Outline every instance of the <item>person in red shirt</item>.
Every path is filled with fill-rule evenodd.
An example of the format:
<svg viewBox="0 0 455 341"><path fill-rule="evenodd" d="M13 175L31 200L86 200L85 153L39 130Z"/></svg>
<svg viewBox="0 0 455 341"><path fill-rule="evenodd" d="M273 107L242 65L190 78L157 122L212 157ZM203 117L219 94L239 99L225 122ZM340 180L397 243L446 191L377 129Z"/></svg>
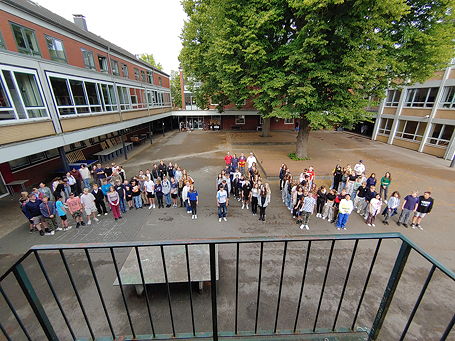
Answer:
<svg viewBox="0 0 455 341"><path fill-rule="evenodd" d="M232 165L231 164L232 156L229 151L228 153L227 151L227 155L224 157L225 163L228 166Z"/></svg>
<svg viewBox="0 0 455 341"><path fill-rule="evenodd" d="M84 207L83 206L79 197L75 196L75 194L74 193L70 193L70 198L66 201L66 205L68 206L68 209L76 223L76 228L79 228L80 225L84 226L85 224L83 220L82 211Z"/></svg>
<svg viewBox="0 0 455 341"><path fill-rule="evenodd" d="M238 166L240 173L245 175L246 160L247 160L244 154L245 153L241 153L241 155L238 159Z"/></svg>

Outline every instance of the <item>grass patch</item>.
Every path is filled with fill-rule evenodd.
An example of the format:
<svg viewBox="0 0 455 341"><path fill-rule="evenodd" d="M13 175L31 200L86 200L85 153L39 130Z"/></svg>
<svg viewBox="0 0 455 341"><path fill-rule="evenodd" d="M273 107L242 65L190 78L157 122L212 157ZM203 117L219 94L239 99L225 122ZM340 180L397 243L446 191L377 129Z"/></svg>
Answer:
<svg viewBox="0 0 455 341"><path fill-rule="evenodd" d="M288 157L291 159L295 161L310 160L310 158L308 157L301 158L297 157L296 153L290 153L289 152Z"/></svg>

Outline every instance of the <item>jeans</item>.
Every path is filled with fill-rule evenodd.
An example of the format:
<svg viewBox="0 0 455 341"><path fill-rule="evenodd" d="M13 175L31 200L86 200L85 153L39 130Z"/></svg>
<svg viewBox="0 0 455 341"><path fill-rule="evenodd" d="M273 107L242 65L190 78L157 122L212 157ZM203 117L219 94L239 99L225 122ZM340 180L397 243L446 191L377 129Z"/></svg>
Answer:
<svg viewBox="0 0 455 341"><path fill-rule="evenodd" d="M327 202L324 206L322 215L324 219L327 218L329 222L333 220L334 211L333 202Z"/></svg>
<svg viewBox="0 0 455 341"><path fill-rule="evenodd" d="M291 208L292 208L292 205L291 194L287 192L286 191L285 202L286 207Z"/></svg>
<svg viewBox="0 0 455 341"><path fill-rule="evenodd" d="M90 179L91 178L87 178L83 179L83 188L87 188L89 189L91 188Z"/></svg>
<svg viewBox="0 0 455 341"><path fill-rule="evenodd" d="M164 194L164 198L165 198L166 205L169 205L169 207L172 203L170 193L166 193L168 194Z"/></svg>
<svg viewBox="0 0 455 341"><path fill-rule="evenodd" d="M308 225L309 219L311 215L311 212L302 211L301 218L303 226L304 225Z"/></svg>
<svg viewBox="0 0 455 341"><path fill-rule="evenodd" d="M110 204L111 210L115 219L119 219L117 218L121 217L119 205L116 205Z"/></svg>
<svg viewBox="0 0 455 341"><path fill-rule="evenodd" d="M382 199L382 195L384 192L384 200L387 200L388 186L380 186L380 196Z"/></svg>
<svg viewBox="0 0 455 341"><path fill-rule="evenodd" d="M317 213L322 214L323 209L324 205L325 204L323 200L317 200Z"/></svg>
<svg viewBox="0 0 455 341"><path fill-rule="evenodd" d="M120 197L119 205L121 212L124 213L126 212L126 208L125 199L121 198Z"/></svg>
<svg viewBox="0 0 455 341"><path fill-rule="evenodd" d="M404 224L408 224L409 221L413 214L413 210L411 210L404 208L402 211L398 220L398 222Z"/></svg>
<svg viewBox="0 0 455 341"><path fill-rule="evenodd" d="M133 196L133 198L134 204L136 208L142 208L142 199L140 195L136 195L138 196Z"/></svg>
<svg viewBox="0 0 455 341"><path fill-rule="evenodd" d="M259 207L260 213L260 218L258 219L265 220L265 215L266 207L259 206L261 207Z"/></svg>
<svg viewBox="0 0 455 341"><path fill-rule="evenodd" d="M253 196L252 199L251 206L253 215L254 214L258 213L257 212L258 204L258 197Z"/></svg>
<svg viewBox="0 0 455 341"><path fill-rule="evenodd" d="M220 203L218 207L218 217L221 218L226 217L227 215L227 208L226 203Z"/></svg>
<svg viewBox="0 0 455 341"><path fill-rule="evenodd" d="M156 197L158 202L158 206L160 207L164 207L163 200L163 195L161 192L160 194L156 194Z"/></svg>
<svg viewBox="0 0 455 341"><path fill-rule="evenodd" d="M347 214L339 213L336 225L337 228L345 228L349 217L349 214Z"/></svg>

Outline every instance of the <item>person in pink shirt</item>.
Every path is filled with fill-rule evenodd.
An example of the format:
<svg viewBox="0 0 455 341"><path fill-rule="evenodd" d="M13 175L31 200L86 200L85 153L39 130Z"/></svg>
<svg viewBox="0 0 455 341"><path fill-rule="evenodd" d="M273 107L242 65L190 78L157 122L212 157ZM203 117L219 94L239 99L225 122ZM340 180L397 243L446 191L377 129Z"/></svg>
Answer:
<svg viewBox="0 0 455 341"><path fill-rule="evenodd" d="M76 228L79 228L81 225L85 227L85 223L84 223L82 214L83 206L79 197L76 197L74 193L70 193L69 199L66 202L67 207L68 205L68 209L76 223Z"/></svg>

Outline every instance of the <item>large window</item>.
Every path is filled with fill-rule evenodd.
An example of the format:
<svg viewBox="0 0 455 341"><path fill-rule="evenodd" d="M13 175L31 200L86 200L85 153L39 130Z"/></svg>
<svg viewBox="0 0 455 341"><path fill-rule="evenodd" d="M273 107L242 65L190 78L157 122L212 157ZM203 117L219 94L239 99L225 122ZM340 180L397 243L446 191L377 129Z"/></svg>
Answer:
<svg viewBox="0 0 455 341"><path fill-rule="evenodd" d="M48 160L59 156L59 153L57 149L53 149L47 151L34 154L24 157L10 161L9 160L9 165L13 171L14 170L15 170L27 167L31 165L39 163L45 160Z"/></svg>
<svg viewBox="0 0 455 341"><path fill-rule="evenodd" d="M135 80L139 80L140 76L139 74L139 70L136 68L134 68L134 74Z"/></svg>
<svg viewBox="0 0 455 341"><path fill-rule="evenodd" d="M285 118L284 120L284 124L294 124L294 118Z"/></svg>
<svg viewBox="0 0 455 341"><path fill-rule="evenodd" d="M144 89L134 88L130 88L130 95L131 103L133 108L144 108L147 106Z"/></svg>
<svg viewBox="0 0 455 341"><path fill-rule="evenodd" d="M146 82L146 75L145 71L142 70L140 71L141 75L141 80L142 82Z"/></svg>
<svg viewBox="0 0 455 341"><path fill-rule="evenodd" d="M51 75L49 78L55 101L59 114L63 116L81 114L95 113L113 111L117 110L117 103L113 85L76 77L63 77L59 75Z"/></svg>
<svg viewBox="0 0 455 341"><path fill-rule="evenodd" d="M390 135L393 122L393 119L389 118L382 118L380 124L379 128L378 133L382 135Z"/></svg>
<svg viewBox="0 0 455 341"><path fill-rule="evenodd" d="M49 53L52 60L63 62L66 62L66 56L65 54L63 42L60 40L50 36L45 36L46 41Z"/></svg>
<svg viewBox="0 0 455 341"><path fill-rule="evenodd" d="M35 72L18 68L5 66L1 66L0 77L0 121L20 119L32 119L49 117L43 99L42 91L39 85L37 76Z"/></svg>
<svg viewBox="0 0 455 341"><path fill-rule="evenodd" d="M108 68L107 57L98 55L98 59L99 67L101 72L108 72Z"/></svg>
<svg viewBox="0 0 455 341"><path fill-rule="evenodd" d="M424 88L408 89L406 104L407 107L433 107L438 90L437 86L432 88Z"/></svg>
<svg viewBox="0 0 455 341"><path fill-rule="evenodd" d="M87 50L83 48L81 48L81 50L85 67L91 69L96 70L94 59L94 56L92 51Z"/></svg>
<svg viewBox="0 0 455 341"><path fill-rule="evenodd" d="M442 105L440 105L444 108L451 108L451 109L455 108L455 86L451 86L449 87L445 87L444 89L444 93L442 99Z"/></svg>
<svg viewBox="0 0 455 341"><path fill-rule="evenodd" d="M436 124L434 124L431 129L431 131L428 139L427 142L429 144L441 146L447 146L449 143L452 137L454 130L454 126L450 125Z"/></svg>
<svg viewBox="0 0 455 341"><path fill-rule="evenodd" d="M153 75L151 71L147 71L147 79L148 83L153 84Z"/></svg>
<svg viewBox="0 0 455 341"><path fill-rule="evenodd" d="M245 123L245 115L239 115L235 117L235 124L240 125L246 124Z"/></svg>
<svg viewBox="0 0 455 341"><path fill-rule="evenodd" d="M112 72L113 74L118 76L119 75L120 75L118 62L115 60L111 60L111 66Z"/></svg>
<svg viewBox="0 0 455 341"><path fill-rule="evenodd" d="M400 120L398 126L396 134L396 137L416 141L421 141L427 124L426 122L410 121L408 121Z"/></svg>
<svg viewBox="0 0 455 341"><path fill-rule="evenodd" d="M14 23L11 23L13 34L16 41L17 47L19 52L22 53L35 56L41 56L41 55L36 38L34 30L24 27Z"/></svg>
<svg viewBox="0 0 455 341"><path fill-rule="evenodd" d="M400 99L401 94L401 90L388 90L387 93L387 97L386 99L385 106L392 107L397 107Z"/></svg>
<svg viewBox="0 0 455 341"><path fill-rule="evenodd" d="M119 99L120 109L123 110L127 110L131 109L130 97L128 93L128 88L123 86L117 86L117 90Z"/></svg>
<svg viewBox="0 0 455 341"><path fill-rule="evenodd" d="M129 74L128 70L128 66L126 64L122 64L121 66L122 72L123 77L124 77L128 78Z"/></svg>

